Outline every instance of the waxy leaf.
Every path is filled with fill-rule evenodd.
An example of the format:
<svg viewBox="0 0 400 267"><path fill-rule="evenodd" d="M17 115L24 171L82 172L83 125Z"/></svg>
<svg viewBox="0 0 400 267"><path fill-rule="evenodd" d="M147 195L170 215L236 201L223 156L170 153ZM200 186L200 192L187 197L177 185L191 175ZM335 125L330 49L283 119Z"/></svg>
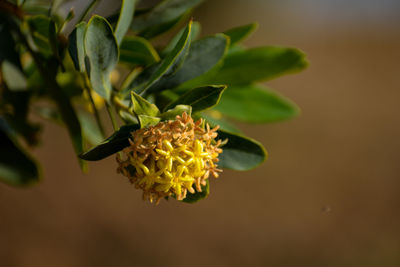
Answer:
<svg viewBox="0 0 400 267"><path fill-rule="evenodd" d="M297 49L276 47L260 47L246 50L239 50L233 53L230 53L225 57L223 65L218 71L211 73L207 73L190 82L190 88L208 84L225 84L229 85L248 84L257 81L263 81L272 79L285 74L294 73L303 70L308 64L303 53Z"/></svg>
<svg viewBox="0 0 400 267"><path fill-rule="evenodd" d="M12 129L21 136L22 136L28 145L32 147L39 143L39 137L40 125L35 124L29 121L29 105L31 101L32 95L32 91L14 91L4 90L1 95L2 99L0 99L0 106L7 104L7 105L12 112L5 112L2 115Z"/></svg>
<svg viewBox="0 0 400 267"><path fill-rule="evenodd" d="M199 4L203 0L164 0L144 14L137 16L134 20L131 29L136 32L140 35L148 39L164 32L170 29L180 21L182 17L186 17L187 12L194 7Z"/></svg>
<svg viewBox="0 0 400 267"><path fill-rule="evenodd" d="M192 204L193 203L199 202L197 201L207 198L210 192L209 184L209 180L207 178L206 182L208 183L204 186L200 186L202 187L202 192L197 192L197 191L193 194L189 192L187 192L186 198L183 199L182 202L188 203Z"/></svg>
<svg viewBox="0 0 400 267"><path fill-rule="evenodd" d="M27 90L27 81L21 69L20 69L16 66L8 61L4 61L1 65L1 70L3 79L6 84L8 89L12 91L23 91Z"/></svg>
<svg viewBox="0 0 400 267"><path fill-rule="evenodd" d="M175 47L161 62L148 68L141 73L134 81L129 87L129 88L142 95L149 88L163 76L166 75L170 75L177 71L182 64L186 56L189 49L190 43L189 37L190 35L192 22L190 22L185 29L184 33Z"/></svg>
<svg viewBox="0 0 400 267"><path fill-rule="evenodd" d="M6 132L6 129L0 125L0 145L1 149L0 154L0 181L1 181L14 186L26 186L38 182L40 178L40 171L38 167L32 158L25 152L22 149L17 143L15 139L14 141ZM0 121L0 124L3 124L3 121Z"/></svg>
<svg viewBox="0 0 400 267"><path fill-rule="evenodd" d="M53 97L56 102L61 115L64 122L67 128L73 144L75 151L78 155L83 152L83 142L82 131L79 120L71 102L61 89L55 87L53 91ZM80 166L83 171L86 171L87 168L86 163L79 159Z"/></svg>
<svg viewBox="0 0 400 267"><path fill-rule="evenodd" d="M51 20L48 16L42 15L34 15L36 16L27 17L26 20L33 38L34 43L40 52L42 54L46 56L50 56L52 52L52 47L51 47L49 38L50 36L50 26Z"/></svg>
<svg viewBox="0 0 400 267"><path fill-rule="evenodd" d="M266 151L262 145L258 142L250 138L227 132L220 130L219 129L217 139L223 140L228 139L228 143L222 146L223 152L219 156L219 161L218 165L220 168L224 168L242 171L250 170L256 167L266 160L268 155Z"/></svg>
<svg viewBox="0 0 400 267"><path fill-rule="evenodd" d="M137 115L157 116L159 114L159 110L156 105L152 104L148 101L134 92L132 92L132 100L133 112Z"/></svg>
<svg viewBox="0 0 400 267"><path fill-rule="evenodd" d="M220 127L219 129L226 131L231 133L240 134L241 132L238 128L224 118L222 113L218 111L212 109L205 112L202 112L200 117L206 120L206 122L210 124L211 127L216 127L217 125Z"/></svg>
<svg viewBox="0 0 400 267"><path fill-rule="evenodd" d="M77 24L74 29L69 36L68 40L69 42L68 47L69 53L71 57L74 64L76 70L83 72L85 71L85 48L84 43L86 28L86 22L82 22L78 24Z"/></svg>
<svg viewBox="0 0 400 267"><path fill-rule="evenodd" d="M20 69L22 69L20 62L20 58L18 53L16 49L16 43L11 32L13 28L17 28L18 27L14 21L5 16L0 16L0 41L1 39L0 46L0 64L4 61L8 61L9 62Z"/></svg>
<svg viewBox="0 0 400 267"><path fill-rule="evenodd" d="M246 122L257 123L264 123L278 121L288 119L298 115L299 109L295 104L276 93L256 85L248 85L244 86L229 87L229 89L225 91L219 103L214 109L231 118Z"/></svg>
<svg viewBox="0 0 400 267"><path fill-rule="evenodd" d="M149 87L149 92L154 92L174 88L185 82L197 77L207 72L220 62L221 62L226 52L229 45L228 39L222 34L219 34L207 37L196 41L191 44L188 54L181 68L177 72L170 76L166 76L161 79L150 88Z"/></svg>
<svg viewBox="0 0 400 267"><path fill-rule="evenodd" d="M161 119L158 117L143 115L138 115L138 117L140 124L140 128L145 128L147 127L156 125Z"/></svg>
<svg viewBox="0 0 400 267"><path fill-rule="evenodd" d="M93 16L88 23L85 38L85 52L87 56L89 65L86 68L89 74L90 81L93 88L98 94L108 101L110 100L111 90L110 74L118 60L118 46L111 27L105 19L99 16Z"/></svg>
<svg viewBox="0 0 400 267"><path fill-rule="evenodd" d="M164 120L172 120L176 119L176 116L180 116L184 113L191 115L192 111L192 107L188 105L178 105L171 109L170 109L161 114L160 115L159 117Z"/></svg>
<svg viewBox="0 0 400 267"><path fill-rule="evenodd" d="M224 32L224 34L230 37L230 44L231 46L241 41L250 35L258 26L258 24L256 23L251 23L253 24L249 24L233 28L228 30Z"/></svg>
<svg viewBox="0 0 400 267"><path fill-rule="evenodd" d="M40 71L42 76L48 75L48 78L44 80L48 89L48 92L53 99L57 105L63 121L65 124L70 136L75 150L78 156L83 152L83 141L81 127L80 123L75 110L68 96L63 89L58 83L56 79L56 75L57 71L58 63L56 60L49 60L47 66L46 70L40 65L41 70ZM78 158L82 171L86 171L86 163Z"/></svg>
<svg viewBox="0 0 400 267"><path fill-rule="evenodd" d="M218 103L220 98L226 87L225 85L211 85L209 86L201 87L193 89L187 92L176 100L168 105L166 108L166 110L179 104L186 105L190 105L192 108L192 112L195 113L199 111L205 110L210 108L214 106Z"/></svg>
<svg viewBox="0 0 400 267"><path fill-rule="evenodd" d="M84 136L86 141L91 145L95 145L101 142L104 138L98 125L93 117L93 114L92 114L82 111L78 113L78 117L81 124L83 136Z"/></svg>
<svg viewBox="0 0 400 267"><path fill-rule="evenodd" d="M126 147L130 145L129 142L129 138L131 137L131 133L139 129L140 128L139 124L134 124L132 125L127 125L123 126L112 135L98 145L94 147L88 151L80 155L80 158L90 161L97 161L105 158L111 155L120 151Z"/></svg>
<svg viewBox="0 0 400 267"><path fill-rule="evenodd" d="M118 43L119 44L120 44L125 35L129 28L133 17L135 8L136 0L123 0L120 12L120 14L115 31L115 36Z"/></svg>
<svg viewBox="0 0 400 267"><path fill-rule="evenodd" d="M120 62L128 63L134 65L138 65L147 66L159 61L161 60L158 54L151 44L145 39L141 37L135 36L126 36L123 40L120 46Z"/></svg>
<svg viewBox="0 0 400 267"><path fill-rule="evenodd" d="M92 145L98 144L104 139L99 128L94 119L92 114L82 111L78 111L77 115L80 122L82 132L83 136L87 142ZM44 107L38 106L40 107L35 107L35 112L43 118L59 124L63 124L63 122L60 113L54 108L48 106Z"/></svg>
<svg viewBox="0 0 400 267"><path fill-rule="evenodd" d="M185 29L186 28L182 28L168 43L161 53L163 55L165 55L172 51L174 47L175 47L182 35ZM199 22L193 20L190 39L192 43L199 37L201 29L201 26Z"/></svg>
<svg viewBox="0 0 400 267"><path fill-rule="evenodd" d="M88 4L81 14L78 20L78 22L80 22L84 21L87 16L92 12L95 7L100 1L101 0L90 0L87 2L89 2Z"/></svg>

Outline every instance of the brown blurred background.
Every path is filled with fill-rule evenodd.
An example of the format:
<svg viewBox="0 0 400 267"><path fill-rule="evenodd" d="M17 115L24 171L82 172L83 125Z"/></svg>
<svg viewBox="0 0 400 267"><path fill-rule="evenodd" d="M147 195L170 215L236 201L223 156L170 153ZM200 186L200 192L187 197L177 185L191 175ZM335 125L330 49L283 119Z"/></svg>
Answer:
<svg viewBox="0 0 400 267"><path fill-rule="evenodd" d="M123 176L115 174L116 164L113 158L90 164L91 169L88 175L81 174L66 132L58 126L46 125L43 146L34 153L43 163L44 181L37 186L26 189L16 189L0 183L0 266L77 266L345 266L400 266L400 167L398 154L400 150L399 102L400 98L400 2L395 0L367 1L307 0L263 1L216 0L206 2L194 13L194 18L203 24L203 34L210 34L243 24L256 21L260 24L258 31L245 43L249 46L274 45L297 47L306 52L311 63L308 70L300 74L283 77L266 84L295 101L302 108L302 115L294 120L270 125L242 125L247 134L261 141L270 152L270 159L258 169L248 172L225 171L219 179L211 181L211 195L204 201L192 205L171 201L155 206L141 201L141 192L133 188Z"/></svg>

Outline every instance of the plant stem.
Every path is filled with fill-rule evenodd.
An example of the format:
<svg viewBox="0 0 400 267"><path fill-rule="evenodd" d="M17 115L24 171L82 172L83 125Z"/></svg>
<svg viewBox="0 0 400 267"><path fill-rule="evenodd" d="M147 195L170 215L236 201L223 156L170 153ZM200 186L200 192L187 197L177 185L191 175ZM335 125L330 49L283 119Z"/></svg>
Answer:
<svg viewBox="0 0 400 267"><path fill-rule="evenodd" d="M91 2L82 14L78 21L78 23L84 20L89 13L92 9L97 3L100 0L92 0Z"/></svg>
<svg viewBox="0 0 400 267"><path fill-rule="evenodd" d="M116 131L118 129L118 125L116 121L116 119L113 113L110 105L108 105L110 104L106 102L106 105L107 111L111 120L114 131Z"/></svg>
<svg viewBox="0 0 400 267"><path fill-rule="evenodd" d="M130 113L130 108L127 106L122 102L121 101L118 97L114 96L113 98L113 102L116 107L117 108L121 110L123 110L129 113Z"/></svg>
<svg viewBox="0 0 400 267"><path fill-rule="evenodd" d="M89 97L94 113L97 124L103 137L105 136L105 129L101 121L100 115L98 109L97 109L93 98L91 92L91 87L88 79L87 74L84 74L84 79L85 87L84 85L85 90Z"/></svg>

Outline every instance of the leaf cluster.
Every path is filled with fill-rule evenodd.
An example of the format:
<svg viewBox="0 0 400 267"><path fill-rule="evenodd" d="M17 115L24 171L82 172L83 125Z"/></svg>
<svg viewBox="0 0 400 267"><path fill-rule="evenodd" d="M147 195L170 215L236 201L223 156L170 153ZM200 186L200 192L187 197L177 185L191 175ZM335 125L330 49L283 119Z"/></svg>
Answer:
<svg viewBox="0 0 400 267"><path fill-rule="evenodd" d="M63 7L63 1L46 2L37 0L13 1L0 0L0 62L1 66L0 103L0 180L10 184L22 186L34 183L40 179L40 168L25 149L37 146L40 140L40 125L31 121L29 114L33 114L66 126L82 170L87 171L86 161L101 160L120 151L129 145L128 139L132 131L171 119L185 112L196 118L204 118L211 126L220 125L218 138L228 141L223 148L219 163L220 167L243 171L254 168L266 159L267 153L260 143L242 134L231 121L254 123L267 123L289 119L298 114L299 109L293 102L259 83L302 70L308 65L304 55L299 49L268 46L246 48L242 43L258 26L254 23L233 28L221 33L200 37L201 26L199 22L188 19L192 11L202 0L164 0L152 7L143 8L134 0L123 0L119 11L107 18L97 15L89 17L98 1L93 0L78 18L72 9L64 18L58 14ZM175 31L174 37L163 46L154 46L154 39L168 31ZM187 197L187 202L194 202L208 195L208 183L203 193ZM107 134L104 123L107 112L114 127L113 134ZM66 31L67 27L74 29L70 32Z"/></svg>

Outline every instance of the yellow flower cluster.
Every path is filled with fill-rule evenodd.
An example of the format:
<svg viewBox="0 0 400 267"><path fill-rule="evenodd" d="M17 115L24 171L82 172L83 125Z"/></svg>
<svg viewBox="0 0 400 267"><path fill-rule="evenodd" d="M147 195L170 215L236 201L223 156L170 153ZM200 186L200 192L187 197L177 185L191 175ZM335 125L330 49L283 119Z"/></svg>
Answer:
<svg viewBox="0 0 400 267"><path fill-rule="evenodd" d="M221 146L221 140L216 141L218 126L211 130L208 124L204 125L201 119L196 122L188 115L185 113L181 116L177 116L175 120L161 122L156 125L133 132L130 140L130 146L123 150L125 156L123 160L118 154L117 161L119 164L117 171L128 177L135 186L143 190L143 199L158 203L161 198L174 195L179 200L183 200L186 196L187 192L194 193L196 188L196 191L201 192L201 185L205 186L210 173L216 178L221 170L217 168L218 156L222 151Z"/></svg>

